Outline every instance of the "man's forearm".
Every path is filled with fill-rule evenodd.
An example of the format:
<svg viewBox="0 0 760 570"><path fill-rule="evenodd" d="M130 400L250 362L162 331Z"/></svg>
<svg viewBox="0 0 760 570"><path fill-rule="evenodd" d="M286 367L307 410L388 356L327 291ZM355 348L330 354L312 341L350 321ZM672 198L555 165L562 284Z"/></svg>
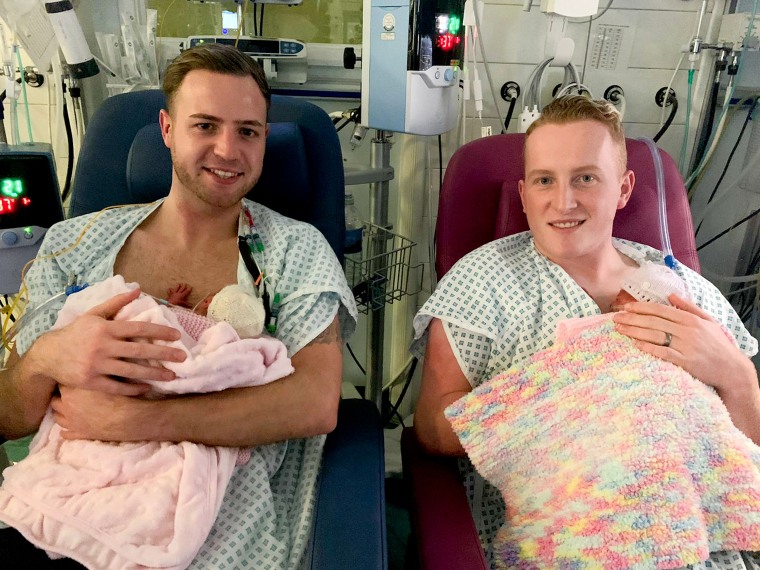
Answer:
<svg viewBox="0 0 760 570"><path fill-rule="evenodd" d="M744 368L744 373L739 376L732 376L737 389L731 390L725 389L718 392L730 414L733 424L756 444L760 446L760 389L758 385L758 378L751 361L747 358Z"/></svg>
<svg viewBox="0 0 760 570"><path fill-rule="evenodd" d="M140 422L145 429L144 439L159 441L189 441L210 445L251 447L290 439L307 437L327 433L334 429L339 397L339 383L334 390L325 383L307 377L308 371L301 373L297 371L294 375L263 386L249 388L231 389L216 393L189 396L160 401L147 402L145 421ZM155 423L151 424L148 418L154 418Z"/></svg>
<svg viewBox="0 0 760 570"><path fill-rule="evenodd" d="M38 427L47 409L56 386L53 380L43 375L36 369L33 352L34 345L27 355L21 358L14 351L10 357L6 369L0 370L0 433L4 438L12 439L24 436L34 432Z"/></svg>
<svg viewBox="0 0 760 570"><path fill-rule="evenodd" d="M203 444L246 447L326 433L334 429L339 401L342 365L342 346L338 338L328 343L313 343L300 350L291 360L295 370L292 375L262 386L232 389L214 393L169 398L164 400L148 400L74 388L61 387L61 397L53 402L56 419L65 431L64 437L111 441L190 441Z"/></svg>

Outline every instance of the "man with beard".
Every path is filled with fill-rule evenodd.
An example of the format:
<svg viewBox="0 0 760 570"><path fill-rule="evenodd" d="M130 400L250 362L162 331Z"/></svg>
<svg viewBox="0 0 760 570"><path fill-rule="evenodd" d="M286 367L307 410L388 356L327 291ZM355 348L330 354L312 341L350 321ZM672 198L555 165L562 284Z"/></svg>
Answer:
<svg viewBox="0 0 760 570"><path fill-rule="evenodd" d="M66 438L110 441L188 441L209 445L252 447L288 440L287 452L267 469L273 473L266 482L255 469L239 468L233 476L215 525L192 566L200 568L239 568L243 559L253 567L297 568L305 549L324 437L336 424L342 365L342 340L353 331L356 311L338 260L319 231L244 198L261 176L271 93L260 65L234 48L209 44L186 50L167 69L163 84L168 107L159 116L163 140L171 152L173 167L170 195L154 203L122 207L68 220L51 229L27 278L31 317L21 330L6 369L0 371L0 435L10 439L33 433L50 405ZM178 330L156 324L114 320L118 311L142 293L161 298L174 283L187 283L192 289L188 301L191 305L231 284L238 284L254 295L261 294L263 283L254 281L238 248L241 237L253 244L251 255L262 273L271 298L280 302L272 331L286 345L296 372L270 385L158 400L140 398L148 389L145 380L172 381L174 374L156 362L184 360L184 353L164 344L179 338ZM59 330L49 331L64 300L33 310L65 289L72 275L82 282L94 283L116 274L140 285L139 289L110 299ZM12 529L0 530L0 552L14 551L27 566L38 552ZM42 555L47 564L72 564L72 560L50 561Z"/></svg>

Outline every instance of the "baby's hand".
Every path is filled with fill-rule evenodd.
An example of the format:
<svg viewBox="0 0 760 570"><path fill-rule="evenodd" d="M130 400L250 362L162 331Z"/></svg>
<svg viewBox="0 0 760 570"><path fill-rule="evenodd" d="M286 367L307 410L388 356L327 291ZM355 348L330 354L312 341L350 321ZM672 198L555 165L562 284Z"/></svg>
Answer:
<svg viewBox="0 0 760 570"><path fill-rule="evenodd" d="M167 290L167 300L170 304L188 308L191 308L187 300L192 291L192 287L184 283L180 283L176 286Z"/></svg>

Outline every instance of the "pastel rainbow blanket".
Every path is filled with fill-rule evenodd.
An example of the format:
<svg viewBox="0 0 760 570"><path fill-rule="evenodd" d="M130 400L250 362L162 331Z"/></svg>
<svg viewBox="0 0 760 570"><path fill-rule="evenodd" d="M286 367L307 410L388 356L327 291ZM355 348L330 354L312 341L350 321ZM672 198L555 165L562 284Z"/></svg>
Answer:
<svg viewBox="0 0 760 570"><path fill-rule="evenodd" d="M498 532L492 547L497 567L516 569L661 569L678 568L707 559L710 552L722 550L760 550L760 449L732 424L728 412L714 391L675 365L652 357L634 347L631 340L615 331L609 315L590 318L589 325L535 355L522 366L515 367L480 386L447 408L445 413L476 469L502 492L507 508L507 521Z"/></svg>

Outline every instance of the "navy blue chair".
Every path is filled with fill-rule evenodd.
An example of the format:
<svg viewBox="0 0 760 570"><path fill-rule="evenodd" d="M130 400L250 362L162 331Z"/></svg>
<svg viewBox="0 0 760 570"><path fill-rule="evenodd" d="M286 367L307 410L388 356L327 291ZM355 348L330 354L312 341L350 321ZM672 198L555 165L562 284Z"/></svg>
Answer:
<svg viewBox="0 0 760 570"><path fill-rule="evenodd" d="M343 400L339 407L337 428L327 438L319 484L312 546L309 553L309 567L320 570L387 569L385 530L384 466L382 427L378 412L370 402L362 400ZM269 113L270 128L261 178L248 197L292 218L311 223L323 233L338 257L342 261L344 233L344 182L341 149L332 121L324 111L309 103L296 98L274 95ZM158 89L123 94L107 98L91 119L80 154L71 195L70 216L83 215L112 205L150 202L167 195L171 184L171 156L163 142L158 122L159 110L165 107L165 96Z"/></svg>

